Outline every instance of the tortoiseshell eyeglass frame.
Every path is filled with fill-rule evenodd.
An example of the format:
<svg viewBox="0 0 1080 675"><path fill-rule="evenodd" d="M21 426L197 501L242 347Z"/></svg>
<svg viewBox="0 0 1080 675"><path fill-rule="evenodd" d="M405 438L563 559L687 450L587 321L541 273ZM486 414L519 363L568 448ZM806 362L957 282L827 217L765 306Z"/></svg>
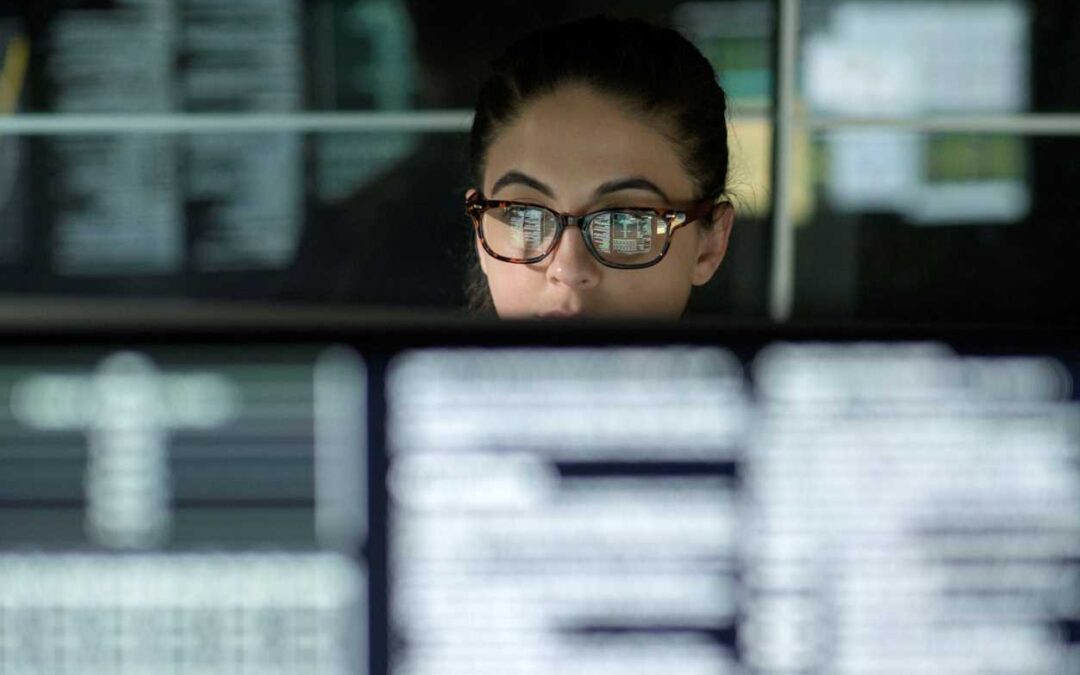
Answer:
<svg viewBox="0 0 1080 675"><path fill-rule="evenodd" d="M486 199L475 191L466 200L466 212L472 220L475 231L486 253L494 258L505 262L521 264L532 264L544 260L555 250L566 228L571 225L577 225L581 230L583 239L591 255L601 264L607 267L619 269L638 269L650 267L660 262L668 252L675 231L710 214L717 202L710 198L693 203L687 210L628 207L607 208L578 216L557 212L542 206L522 202ZM646 263L622 264L604 260L596 249L587 231L595 218L608 212L629 212L654 214L667 222L667 230L663 247L656 258ZM484 213L491 208L505 208L513 206L542 209L553 214L557 220L556 232L547 250L541 255L528 258L507 257L493 252L484 235L482 221Z"/></svg>

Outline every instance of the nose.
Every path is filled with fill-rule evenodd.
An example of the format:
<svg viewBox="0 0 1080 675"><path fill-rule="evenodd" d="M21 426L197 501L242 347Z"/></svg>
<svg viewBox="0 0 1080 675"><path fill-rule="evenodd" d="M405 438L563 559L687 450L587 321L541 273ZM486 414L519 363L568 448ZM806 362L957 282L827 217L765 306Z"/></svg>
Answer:
<svg viewBox="0 0 1080 675"><path fill-rule="evenodd" d="M578 289L585 289L594 287L599 283L600 275L599 263L593 258L584 241L580 228L576 226L568 226L564 231L556 248L551 255L551 260L546 273L549 282L564 285Z"/></svg>

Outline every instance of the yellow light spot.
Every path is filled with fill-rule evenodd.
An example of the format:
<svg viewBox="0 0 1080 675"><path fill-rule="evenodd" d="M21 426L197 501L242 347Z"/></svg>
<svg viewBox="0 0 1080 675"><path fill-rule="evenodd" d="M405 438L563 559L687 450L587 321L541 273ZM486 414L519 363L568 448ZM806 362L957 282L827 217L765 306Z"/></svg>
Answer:
<svg viewBox="0 0 1080 675"><path fill-rule="evenodd" d="M3 66L0 70L0 114L8 115L16 112L29 60L29 40L22 36L18 36L9 43L5 52Z"/></svg>

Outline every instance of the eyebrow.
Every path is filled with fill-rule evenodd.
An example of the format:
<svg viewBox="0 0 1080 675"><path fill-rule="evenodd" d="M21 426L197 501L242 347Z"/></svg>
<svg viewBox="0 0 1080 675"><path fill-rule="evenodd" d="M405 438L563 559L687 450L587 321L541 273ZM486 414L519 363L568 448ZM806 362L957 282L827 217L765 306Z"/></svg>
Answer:
<svg viewBox="0 0 1080 675"><path fill-rule="evenodd" d="M594 192L594 198L625 190L643 190L652 192L660 197L666 202L670 201L669 197L661 188L651 181L643 177L632 177L612 180L602 184ZM511 170L499 178L494 184L492 190L492 196L503 188L512 185L522 185L536 190L553 199L555 194L551 187L541 181L518 170Z"/></svg>
<svg viewBox="0 0 1080 675"><path fill-rule="evenodd" d="M496 194L499 190L510 185L523 185L536 190L551 198L554 198L554 191L546 184L528 175L516 170L511 170L498 179L493 186L492 191L492 195Z"/></svg>
<svg viewBox="0 0 1080 675"><path fill-rule="evenodd" d="M659 196L666 202L671 202L666 193L653 182L643 177L632 177L634 178L619 179L607 182L599 186L595 191L595 196L598 197L624 190L643 190L652 192Z"/></svg>

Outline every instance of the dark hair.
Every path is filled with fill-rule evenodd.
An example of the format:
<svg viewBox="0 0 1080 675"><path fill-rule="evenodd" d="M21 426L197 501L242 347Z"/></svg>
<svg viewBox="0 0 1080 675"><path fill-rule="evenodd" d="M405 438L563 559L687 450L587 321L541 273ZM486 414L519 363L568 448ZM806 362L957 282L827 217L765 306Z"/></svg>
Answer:
<svg viewBox="0 0 1080 675"><path fill-rule="evenodd" d="M718 83L713 67L694 45L676 31L637 20L608 18L598 16L543 29L521 38L491 63L491 73L481 86L470 136L469 157L474 185L481 188L488 149L500 131L515 120L525 103L566 83L581 82L618 99L640 114L660 117L671 123L670 135L702 198L716 198L726 192L729 163L725 93ZM472 265L468 286L470 308L476 311L492 311L491 300L486 280L478 265Z"/></svg>

